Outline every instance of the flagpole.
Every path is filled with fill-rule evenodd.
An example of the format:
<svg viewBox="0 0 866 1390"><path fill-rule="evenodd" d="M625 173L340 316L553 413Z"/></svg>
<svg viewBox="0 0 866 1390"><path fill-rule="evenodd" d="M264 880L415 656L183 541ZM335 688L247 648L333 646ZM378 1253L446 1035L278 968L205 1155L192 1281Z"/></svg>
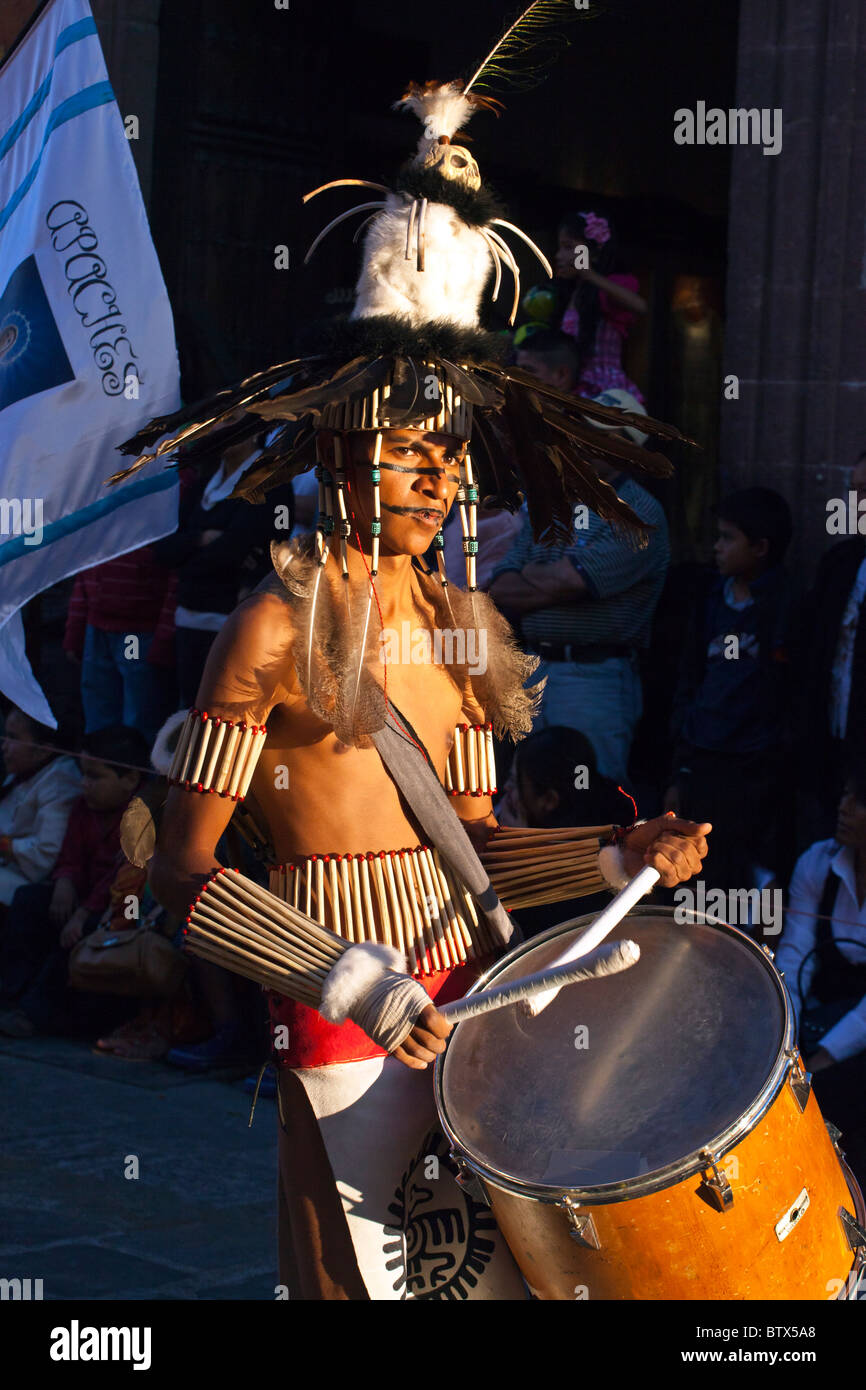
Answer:
<svg viewBox="0 0 866 1390"><path fill-rule="evenodd" d="M2 69L37 23L47 8L52 4L54 0L41 0L24 26L17 35L10 47L5 51L0 59L0 75L2 75Z"/></svg>

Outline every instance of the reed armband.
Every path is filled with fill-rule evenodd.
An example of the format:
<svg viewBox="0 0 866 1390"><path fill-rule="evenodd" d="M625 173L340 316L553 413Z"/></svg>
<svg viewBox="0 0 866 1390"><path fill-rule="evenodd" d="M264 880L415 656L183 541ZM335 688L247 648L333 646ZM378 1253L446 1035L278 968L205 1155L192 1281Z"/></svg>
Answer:
<svg viewBox="0 0 866 1390"><path fill-rule="evenodd" d="M445 787L450 795L494 795L497 789L492 723L470 725L463 723L456 726L453 744L446 764Z"/></svg>
<svg viewBox="0 0 866 1390"><path fill-rule="evenodd" d="M601 849L611 835L612 826L604 826L543 829L499 826L479 856L489 875L491 884L505 907L514 911L589 895L612 887L614 868L607 859L607 871L603 866L602 855L608 855L608 849ZM619 853L613 846L608 846L615 856Z"/></svg>
<svg viewBox="0 0 866 1390"><path fill-rule="evenodd" d="M192 709L182 728L168 776L169 784L192 792L216 794L237 801L245 797L267 736L266 726L231 720Z"/></svg>
<svg viewBox="0 0 866 1390"><path fill-rule="evenodd" d="M392 947L369 943L353 946L235 870L221 869L215 871L191 906L184 932L187 951L319 1011L327 1020L339 1023L350 1017L379 1046L391 1053L404 1039L425 1007L432 1001L424 988L405 973L406 960Z"/></svg>

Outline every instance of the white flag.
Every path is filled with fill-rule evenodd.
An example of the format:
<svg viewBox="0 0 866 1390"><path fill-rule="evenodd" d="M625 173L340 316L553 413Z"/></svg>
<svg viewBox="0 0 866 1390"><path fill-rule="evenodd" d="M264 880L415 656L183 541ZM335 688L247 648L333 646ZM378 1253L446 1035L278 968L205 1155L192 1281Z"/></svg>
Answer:
<svg viewBox="0 0 866 1390"><path fill-rule="evenodd" d="M66 576L133 549L175 529L177 512L177 477L161 461L142 470L126 485L107 488L104 480L125 463L114 447L152 418L179 406L179 374L171 311L151 237L132 158L87 0L53 0L0 68L0 632L30 597ZM8 625L0 643L0 689L36 717L44 719L46 704L21 651L21 623Z"/></svg>

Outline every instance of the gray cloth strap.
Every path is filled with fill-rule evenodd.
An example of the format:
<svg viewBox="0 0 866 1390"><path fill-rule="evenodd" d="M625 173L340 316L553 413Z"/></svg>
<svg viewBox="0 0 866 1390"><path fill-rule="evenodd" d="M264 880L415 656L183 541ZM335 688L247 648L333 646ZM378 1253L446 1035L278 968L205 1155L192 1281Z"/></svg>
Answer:
<svg viewBox="0 0 866 1390"><path fill-rule="evenodd" d="M438 849L454 872L467 886L484 914L495 936L503 945L516 943L521 937L517 924L512 922L491 885L487 874L434 770L401 722L402 716L396 718L389 707L386 726L370 736L395 784L416 817L431 845Z"/></svg>

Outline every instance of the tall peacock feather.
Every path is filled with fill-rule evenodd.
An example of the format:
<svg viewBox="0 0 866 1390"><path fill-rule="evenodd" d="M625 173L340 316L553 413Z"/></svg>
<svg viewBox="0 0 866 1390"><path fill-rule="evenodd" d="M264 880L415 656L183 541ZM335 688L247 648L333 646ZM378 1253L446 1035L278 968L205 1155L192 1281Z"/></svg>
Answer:
<svg viewBox="0 0 866 1390"><path fill-rule="evenodd" d="M578 10L573 0L533 0L505 29L503 33L463 86L462 91L465 96L473 89L496 87L514 90L528 90L540 83L549 69L558 59L567 43L562 31L567 23L578 18Z"/></svg>

